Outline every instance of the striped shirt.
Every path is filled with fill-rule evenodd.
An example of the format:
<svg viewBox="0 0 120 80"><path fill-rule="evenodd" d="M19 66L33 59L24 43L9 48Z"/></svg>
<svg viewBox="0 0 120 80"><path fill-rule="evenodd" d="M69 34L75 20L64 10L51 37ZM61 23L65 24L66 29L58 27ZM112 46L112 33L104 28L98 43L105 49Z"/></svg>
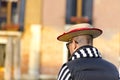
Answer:
<svg viewBox="0 0 120 80"><path fill-rule="evenodd" d="M73 54L69 60L69 61L74 60L78 58L90 58L88 57L93 58L97 58L101 57L100 53L98 51L95 47L90 46L88 47L82 47L76 50ZM72 80L71 73L67 65L65 64L67 63L63 64L62 68L61 68L59 73L58 76L57 80Z"/></svg>

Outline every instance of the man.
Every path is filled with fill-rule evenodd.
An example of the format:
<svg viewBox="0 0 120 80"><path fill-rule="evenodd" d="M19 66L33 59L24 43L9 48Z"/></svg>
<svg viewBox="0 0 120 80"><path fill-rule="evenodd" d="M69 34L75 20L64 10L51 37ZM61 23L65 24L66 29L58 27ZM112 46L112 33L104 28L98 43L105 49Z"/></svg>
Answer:
<svg viewBox="0 0 120 80"><path fill-rule="evenodd" d="M71 55L71 56L68 62L64 64L63 65L59 73L57 80L118 80L119 78L119 74L116 67L111 63L103 59L102 58L100 54L100 53L97 48L93 47L93 39L101 35L102 34L102 30L95 28L91 25L86 23L80 23L82 24L77 24L71 27L65 32L61 35L56 38L60 41L67 42L68 42L67 45L68 48ZM100 44L102 44L101 42Z"/></svg>

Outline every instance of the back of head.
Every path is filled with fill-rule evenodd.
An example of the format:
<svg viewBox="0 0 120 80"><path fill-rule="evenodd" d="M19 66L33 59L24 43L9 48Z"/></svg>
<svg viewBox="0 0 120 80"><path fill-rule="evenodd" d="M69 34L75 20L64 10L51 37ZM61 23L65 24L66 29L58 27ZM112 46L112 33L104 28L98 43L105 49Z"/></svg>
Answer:
<svg viewBox="0 0 120 80"><path fill-rule="evenodd" d="M86 45L93 45L93 37L89 35L79 35L81 36L77 36L73 38L77 43L78 43L79 47Z"/></svg>

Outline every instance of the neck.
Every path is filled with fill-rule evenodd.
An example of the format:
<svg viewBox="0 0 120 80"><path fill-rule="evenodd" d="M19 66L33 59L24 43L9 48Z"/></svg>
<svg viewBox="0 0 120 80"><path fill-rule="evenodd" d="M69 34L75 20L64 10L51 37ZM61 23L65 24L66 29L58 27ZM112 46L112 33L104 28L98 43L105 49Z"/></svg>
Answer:
<svg viewBox="0 0 120 80"><path fill-rule="evenodd" d="M78 48L86 45L93 46L92 43L79 43L78 46Z"/></svg>

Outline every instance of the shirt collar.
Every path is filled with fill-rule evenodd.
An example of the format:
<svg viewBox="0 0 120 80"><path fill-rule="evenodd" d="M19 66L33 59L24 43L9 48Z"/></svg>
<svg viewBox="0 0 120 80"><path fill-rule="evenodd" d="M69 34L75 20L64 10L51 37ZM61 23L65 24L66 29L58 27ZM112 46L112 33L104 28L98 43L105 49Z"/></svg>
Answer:
<svg viewBox="0 0 120 80"><path fill-rule="evenodd" d="M86 45L88 46L84 46L77 49L73 54L69 60L70 62L70 60L74 60L80 58L100 58L101 56L101 55L98 51L98 49L92 46Z"/></svg>

